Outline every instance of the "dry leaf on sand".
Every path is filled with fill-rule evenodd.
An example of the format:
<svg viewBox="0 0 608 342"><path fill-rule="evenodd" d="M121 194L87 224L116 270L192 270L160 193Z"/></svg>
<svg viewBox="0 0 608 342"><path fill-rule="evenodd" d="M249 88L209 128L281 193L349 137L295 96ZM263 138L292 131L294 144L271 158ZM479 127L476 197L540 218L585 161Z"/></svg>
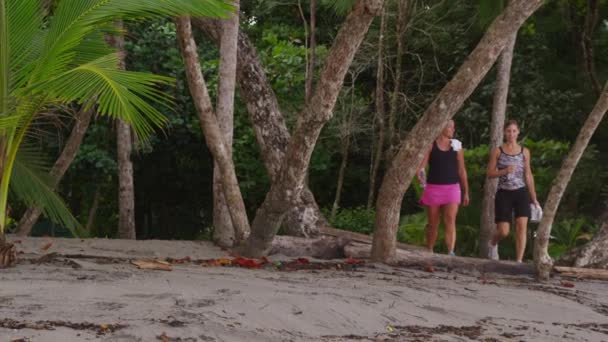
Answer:
<svg viewBox="0 0 608 342"><path fill-rule="evenodd" d="M171 265L167 262L159 260L134 260L130 262L135 265L140 269L162 270L167 271L171 271L172 269Z"/></svg>

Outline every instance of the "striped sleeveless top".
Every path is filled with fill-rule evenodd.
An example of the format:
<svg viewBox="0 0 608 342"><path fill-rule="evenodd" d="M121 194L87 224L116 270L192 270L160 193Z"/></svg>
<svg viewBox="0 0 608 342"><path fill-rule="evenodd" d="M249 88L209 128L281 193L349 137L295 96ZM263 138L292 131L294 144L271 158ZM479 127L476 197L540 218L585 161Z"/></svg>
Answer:
<svg viewBox="0 0 608 342"><path fill-rule="evenodd" d="M525 180L525 167L524 165L525 159L523 146L519 154L513 155L508 154L503 151L502 147L499 147L501 153L500 154L497 163L497 169L501 170L506 168L510 165L515 165L515 171L506 175L500 176L498 182L498 189L509 190L514 190L526 187Z"/></svg>

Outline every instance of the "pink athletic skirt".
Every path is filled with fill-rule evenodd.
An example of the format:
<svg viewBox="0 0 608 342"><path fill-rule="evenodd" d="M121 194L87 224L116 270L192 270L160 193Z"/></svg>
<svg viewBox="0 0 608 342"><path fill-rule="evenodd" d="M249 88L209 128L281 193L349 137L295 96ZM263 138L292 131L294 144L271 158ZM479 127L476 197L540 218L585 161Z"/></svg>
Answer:
<svg viewBox="0 0 608 342"><path fill-rule="evenodd" d="M427 184L423 192L420 204L427 206L442 206L448 204L454 203L459 204L461 203L461 193L460 184L456 183L457 184Z"/></svg>

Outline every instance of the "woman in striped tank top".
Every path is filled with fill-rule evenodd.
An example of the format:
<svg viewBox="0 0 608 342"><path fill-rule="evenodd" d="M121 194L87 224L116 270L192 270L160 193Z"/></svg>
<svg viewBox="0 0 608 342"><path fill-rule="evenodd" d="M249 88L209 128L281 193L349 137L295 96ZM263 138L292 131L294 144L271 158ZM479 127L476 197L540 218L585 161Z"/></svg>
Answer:
<svg viewBox="0 0 608 342"><path fill-rule="evenodd" d="M495 199L495 221L497 225L495 234L489 243L489 259L498 260L498 242L508 236L512 219L515 216L516 231L515 235L516 245L516 262L522 262L526 244L527 232L527 225L531 210L530 205L532 203L539 206L536 195L533 176L530 166L530 151L518 144L517 140L519 132L519 127L516 121L512 120L507 123L504 130L505 143L492 151L487 170L487 177L498 178L498 188Z"/></svg>

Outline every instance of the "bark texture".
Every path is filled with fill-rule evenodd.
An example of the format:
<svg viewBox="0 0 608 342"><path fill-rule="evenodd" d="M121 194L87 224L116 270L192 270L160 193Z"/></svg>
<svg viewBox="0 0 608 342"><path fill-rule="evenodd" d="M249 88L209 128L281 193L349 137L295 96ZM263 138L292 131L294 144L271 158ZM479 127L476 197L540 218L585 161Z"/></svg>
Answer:
<svg viewBox="0 0 608 342"><path fill-rule="evenodd" d="M233 1L232 4L236 12L231 18L222 21L223 30L221 35L218 96L216 110L217 119L227 148L228 157L232 159L233 124L234 110L234 101L236 81L237 47L239 24L239 1ZM224 188L221 182L222 177L221 172L218 166L214 164L213 185L213 222L214 230L213 239L218 245L227 247L231 246L235 239L235 230L230 216L230 212L224 194Z"/></svg>
<svg viewBox="0 0 608 342"><path fill-rule="evenodd" d="M239 35L238 47L237 80L239 85L240 95L247 107L256 135L256 139L266 168L273 183L276 179L288 145L291 138L274 92L271 87L255 48L245 33L241 31ZM306 184L297 202L286 215L284 224L285 232L290 235L309 237L318 235L320 230L329 225L320 211L313 195ZM221 27L218 20L206 18L194 18L194 23L200 28L215 42L219 44L221 31Z"/></svg>
<svg viewBox="0 0 608 342"><path fill-rule="evenodd" d="M395 257L396 233L398 226L400 209L403 196L409 186L417 168L423 160L426 149L439 134L446 121L453 117L490 69L512 36L529 16L543 4L543 0L513 0L509 5L494 21L476 47L454 76L441 91L406 138L402 140L400 149L392 161L381 186L376 204L377 213L375 223L374 239L371 256L373 260L387 262Z"/></svg>
<svg viewBox="0 0 608 342"><path fill-rule="evenodd" d="M577 137L573 146L564 160L558 173L551 186L544 208L544 214L537 230L534 249L534 259L538 280L548 280L553 265L553 261L548 254L548 247L550 234L552 226L559 204L574 171L591 138L604 116L608 108L608 84L607 82L594 108L585 121Z"/></svg>
<svg viewBox="0 0 608 342"><path fill-rule="evenodd" d="M511 70L514 49L517 33L515 32L510 38L499 58L497 66L497 75L494 92L493 105L490 132L490 152L495 148L501 145L503 141L504 129L505 122ZM482 202L480 229L479 252L480 257L486 258L488 255L488 244L495 230L494 216L495 212L494 204L497 187L498 179L486 177L483 189L484 192Z"/></svg>
<svg viewBox="0 0 608 342"><path fill-rule="evenodd" d="M380 12L383 0L360 0L356 4L339 31L330 50L321 73L320 78L310 102L304 109L300 115L297 122L295 132L290 141L279 173L264 201L258 210L252 225L252 231L242 251L244 255L254 257L266 254L286 213L298 200L303 189L311 155L320 132L326 122L331 118L334 106L343 83L345 75L375 15Z"/></svg>
<svg viewBox="0 0 608 342"><path fill-rule="evenodd" d="M94 108L87 109L83 106L76 116L74 125L61 153L50 171L52 179L52 189L55 190L74 159L79 149L94 113ZM33 227L42 213L42 209L38 207L33 206L28 208L20 220L17 227L16 235L21 236L28 236L31 232Z"/></svg>
<svg viewBox="0 0 608 342"><path fill-rule="evenodd" d="M217 119L214 113L206 84L202 75L196 44L192 35L190 18L186 16L177 18L177 33L180 47L185 66L189 88L196 106L202 131L203 131L207 145L222 175L222 183L224 194L235 230L235 240L233 245L239 245L249 234L250 229L243 200L240 191L233 162L228 153L228 149L225 142Z"/></svg>

